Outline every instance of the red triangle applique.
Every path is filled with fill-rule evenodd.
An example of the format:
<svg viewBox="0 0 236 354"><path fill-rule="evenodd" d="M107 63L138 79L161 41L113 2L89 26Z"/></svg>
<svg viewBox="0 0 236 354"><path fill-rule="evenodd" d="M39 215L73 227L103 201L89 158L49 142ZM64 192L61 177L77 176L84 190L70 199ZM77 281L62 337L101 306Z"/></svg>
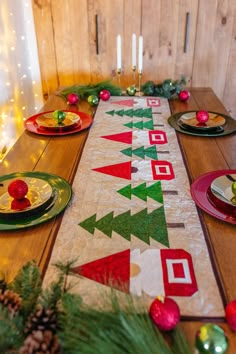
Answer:
<svg viewBox="0 0 236 354"><path fill-rule="evenodd" d="M113 102L111 103L121 105L132 107L133 107L134 103L134 99L128 99L130 100L125 100Z"/></svg>
<svg viewBox="0 0 236 354"><path fill-rule="evenodd" d="M132 144L132 131L128 132L125 132L111 135L103 136L100 137L103 138L110 140L121 142L129 144Z"/></svg>
<svg viewBox="0 0 236 354"><path fill-rule="evenodd" d="M110 165L92 169L93 170L102 173L130 180L131 178L131 161L126 162L120 163L118 164Z"/></svg>
<svg viewBox="0 0 236 354"><path fill-rule="evenodd" d="M77 267L73 268L72 271L73 272L95 281L102 284L109 286L124 292L129 293L130 273L130 249L99 259Z"/></svg>

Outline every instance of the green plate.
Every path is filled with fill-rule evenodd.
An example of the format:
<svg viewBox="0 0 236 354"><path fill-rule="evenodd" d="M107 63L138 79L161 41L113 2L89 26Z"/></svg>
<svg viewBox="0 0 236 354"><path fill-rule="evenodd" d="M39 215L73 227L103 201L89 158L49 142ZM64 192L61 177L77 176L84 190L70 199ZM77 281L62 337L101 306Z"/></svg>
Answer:
<svg viewBox="0 0 236 354"><path fill-rule="evenodd" d="M211 137L216 137L228 135L233 133L236 132L236 120L228 116L221 113L213 112L208 112L211 113L220 115L225 118L226 122L225 123L222 127L223 127L223 131L220 130L218 131L211 130L211 131L200 130L199 132L192 129L183 129L178 123L179 119L185 114L192 112L198 112L196 111L187 111L183 112L180 112L173 115L168 118L168 123L178 132L194 136Z"/></svg>
<svg viewBox="0 0 236 354"><path fill-rule="evenodd" d="M37 225L47 221L51 219L63 211L66 207L71 199L72 195L72 191L71 187L67 181L59 176L42 172L19 172L6 175L0 177L0 183L2 184L8 180L14 178L32 177L37 178L43 179L48 182L51 186L53 190L54 196L52 203L44 210L36 214L32 214L28 216L25 216L14 218L0 216L0 231L5 230L16 230L25 228Z"/></svg>

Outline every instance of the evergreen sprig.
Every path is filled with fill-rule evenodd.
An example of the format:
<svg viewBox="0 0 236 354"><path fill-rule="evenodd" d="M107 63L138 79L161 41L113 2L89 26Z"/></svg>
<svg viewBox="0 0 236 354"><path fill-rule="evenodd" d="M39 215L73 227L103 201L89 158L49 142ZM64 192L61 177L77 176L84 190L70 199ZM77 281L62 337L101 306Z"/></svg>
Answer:
<svg viewBox="0 0 236 354"><path fill-rule="evenodd" d="M154 83L154 81L148 81L142 85L141 89L144 95L147 96L156 96L163 97L169 99L173 96L179 94L182 90L184 85L186 85L186 81L184 77L183 77L179 80L172 81L171 79L167 79L160 83Z"/></svg>
<svg viewBox="0 0 236 354"><path fill-rule="evenodd" d="M60 94L63 98L67 100L68 95L71 93L77 94L80 99L85 99L92 95L99 96L100 91L104 90L108 90L112 96L119 96L121 95L121 91L120 87L114 85L110 80L105 80L107 81L103 81L96 84L80 85L73 85L66 88L60 92Z"/></svg>
<svg viewBox="0 0 236 354"><path fill-rule="evenodd" d="M34 262L27 262L18 273L11 284L9 284L9 288L19 295L22 300L22 307L21 312L24 319L26 319L30 313L34 312L39 295L42 291L42 283L41 274L39 269Z"/></svg>

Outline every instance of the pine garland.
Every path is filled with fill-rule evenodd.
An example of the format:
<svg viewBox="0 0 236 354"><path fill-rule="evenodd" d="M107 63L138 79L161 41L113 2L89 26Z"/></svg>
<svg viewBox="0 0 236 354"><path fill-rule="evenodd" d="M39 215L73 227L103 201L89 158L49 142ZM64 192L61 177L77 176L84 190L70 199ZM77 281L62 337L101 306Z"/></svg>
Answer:
<svg viewBox="0 0 236 354"><path fill-rule="evenodd" d="M68 95L71 93L77 94L80 99L87 99L88 97L92 95L99 96L99 93L103 90L108 90L112 96L119 96L121 95L121 91L120 87L113 85L110 80L106 80L108 81L103 81L96 84L80 85L76 85L70 86L65 89L61 91L60 95L65 99L67 100Z"/></svg>
<svg viewBox="0 0 236 354"><path fill-rule="evenodd" d="M117 86L113 85L110 80L106 80L108 81L103 81L96 84L82 85L76 85L70 86L60 92L60 94L66 101L68 96L68 95L72 93L77 95L81 99L87 99L89 96L94 95L98 97L100 92L103 90L108 90L112 96L119 96L122 94L122 90ZM155 96L164 97L169 99L175 95L178 95L186 84L186 79L183 77L179 80L172 81L171 79L166 79L160 83L156 83L153 81L148 81L141 86L141 89L145 97L146 96Z"/></svg>
<svg viewBox="0 0 236 354"><path fill-rule="evenodd" d="M135 305L132 297L127 295L121 306L117 296L112 293L108 300L112 310L105 312L101 309L93 309L85 306L80 296L70 292L67 283L67 277L73 264L69 261L67 265L57 264L58 274L58 280L50 285L47 289L43 290L40 273L34 262L29 262L19 272L12 284L6 285L10 288L15 290L22 299L22 310L12 318L5 307L0 306L0 352L5 354L16 353L32 353L28 348L33 345L44 347L47 342L43 342L46 334L50 333L50 345L45 353L88 354L108 354L112 353L127 354L154 354L158 353L167 354L191 354L190 349L183 333L178 326L168 334L168 342L152 321L146 311L140 312L140 308ZM39 351L34 349L33 353L43 353L45 351ZM34 343L40 339L41 343ZM30 305L33 310L29 311ZM31 287L31 294L28 293Z"/></svg>

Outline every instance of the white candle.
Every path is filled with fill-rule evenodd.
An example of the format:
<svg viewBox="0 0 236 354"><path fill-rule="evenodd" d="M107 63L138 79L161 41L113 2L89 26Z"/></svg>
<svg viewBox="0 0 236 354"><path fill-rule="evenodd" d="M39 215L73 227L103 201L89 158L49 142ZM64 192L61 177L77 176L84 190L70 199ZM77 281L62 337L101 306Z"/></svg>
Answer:
<svg viewBox="0 0 236 354"><path fill-rule="evenodd" d="M136 68L136 35L134 34L132 34L132 68Z"/></svg>
<svg viewBox="0 0 236 354"><path fill-rule="evenodd" d="M121 66L122 68L121 63L121 37L119 34L117 37L117 71L121 71Z"/></svg>
<svg viewBox="0 0 236 354"><path fill-rule="evenodd" d="M143 38L141 35L139 38L139 64L138 62L139 66L138 69L140 74L141 72L142 74L143 64Z"/></svg>

